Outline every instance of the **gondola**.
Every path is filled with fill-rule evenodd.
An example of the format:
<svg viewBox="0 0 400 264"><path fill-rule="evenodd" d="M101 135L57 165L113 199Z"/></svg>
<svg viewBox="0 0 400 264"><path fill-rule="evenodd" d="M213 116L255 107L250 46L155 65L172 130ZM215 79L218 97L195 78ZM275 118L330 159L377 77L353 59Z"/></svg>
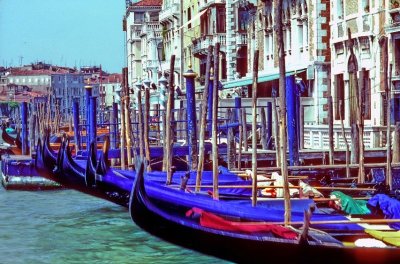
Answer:
<svg viewBox="0 0 400 264"><path fill-rule="evenodd" d="M2 140L8 144L11 145L15 145L15 138L9 135L6 130L7 126L4 124L2 124Z"/></svg>
<svg viewBox="0 0 400 264"><path fill-rule="evenodd" d="M60 175L60 168L57 164L61 164L62 155L66 142L66 135L63 136L57 152L54 151L50 145L50 133L47 129L44 134L43 143L39 137L36 148L36 153L34 161L35 163L35 167L39 172L43 176L51 180L57 181L57 179Z"/></svg>
<svg viewBox="0 0 400 264"><path fill-rule="evenodd" d="M184 191L176 190L144 179L144 166L141 162L137 167L138 171L130 196L129 209L132 220L139 226L150 233L173 243L227 260L242 263L259 263L274 260L283 263L396 263L400 258L400 249L395 247L377 248L367 248L348 246L329 234L312 228L305 232L308 228L288 229L279 225L248 222L232 216L236 213L234 208L225 208L226 212L232 211L230 215L220 213L222 208L229 205L221 201L210 201L206 204L209 208L203 209L201 200L190 194L191 198L187 199L188 194ZM211 212L213 207L216 212ZM267 210L266 214L271 214Z"/></svg>
<svg viewBox="0 0 400 264"><path fill-rule="evenodd" d="M71 150L69 144L69 140L68 137L63 150L62 157L58 165L60 168L60 183L65 186L82 192L120 205L127 206L128 199L129 195L129 191L125 191L118 186L115 182L109 181L102 181L102 183L94 185L92 184L88 184L86 175L88 159L84 160L77 160L72 157Z"/></svg>
<svg viewBox="0 0 400 264"><path fill-rule="evenodd" d="M16 136L15 138L8 134L6 130L6 126L4 123L2 126L2 140L11 146L10 147L10 148L13 154L16 155L21 155L22 153L22 143L20 133L20 131L18 131ZM29 152L29 146L27 146L26 151L28 154Z"/></svg>

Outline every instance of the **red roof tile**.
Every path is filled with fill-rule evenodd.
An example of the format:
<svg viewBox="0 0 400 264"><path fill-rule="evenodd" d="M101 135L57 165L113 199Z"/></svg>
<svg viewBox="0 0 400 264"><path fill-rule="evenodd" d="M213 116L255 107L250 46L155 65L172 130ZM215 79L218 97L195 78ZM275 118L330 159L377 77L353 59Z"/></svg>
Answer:
<svg viewBox="0 0 400 264"><path fill-rule="evenodd" d="M41 75L48 75L64 73L68 73L70 71L62 69L58 69L57 71L47 70L28 70L12 69L10 75L13 76L22 76Z"/></svg>
<svg viewBox="0 0 400 264"><path fill-rule="evenodd" d="M133 3L132 6L161 6L162 4L162 0L143 0L136 3Z"/></svg>

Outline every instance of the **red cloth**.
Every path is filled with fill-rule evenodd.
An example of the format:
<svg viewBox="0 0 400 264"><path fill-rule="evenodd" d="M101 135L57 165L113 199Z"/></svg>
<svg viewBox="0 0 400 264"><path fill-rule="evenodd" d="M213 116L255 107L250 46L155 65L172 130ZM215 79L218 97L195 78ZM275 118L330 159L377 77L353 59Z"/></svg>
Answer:
<svg viewBox="0 0 400 264"><path fill-rule="evenodd" d="M211 213L198 208L193 208L185 214L189 217L195 214L200 216L200 225L206 227L220 230L236 232L252 233L257 232L271 232L276 235L282 238L291 239L297 239L298 235L293 231L289 229L279 225L265 224L251 223L230 221Z"/></svg>

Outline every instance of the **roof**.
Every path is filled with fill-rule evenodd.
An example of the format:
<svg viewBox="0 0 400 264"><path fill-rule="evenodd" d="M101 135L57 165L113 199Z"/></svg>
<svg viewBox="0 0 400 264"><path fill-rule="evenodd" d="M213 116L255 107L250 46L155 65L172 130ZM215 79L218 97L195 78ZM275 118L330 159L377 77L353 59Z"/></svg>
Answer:
<svg viewBox="0 0 400 264"><path fill-rule="evenodd" d="M132 3L132 6L161 6L162 4L162 0L144 0L140 1L136 3Z"/></svg>
<svg viewBox="0 0 400 264"><path fill-rule="evenodd" d="M23 76L42 75L50 75L58 73L69 73L69 71L64 69L58 69L57 71L47 70L26 70L16 69L12 69L10 75L11 76Z"/></svg>

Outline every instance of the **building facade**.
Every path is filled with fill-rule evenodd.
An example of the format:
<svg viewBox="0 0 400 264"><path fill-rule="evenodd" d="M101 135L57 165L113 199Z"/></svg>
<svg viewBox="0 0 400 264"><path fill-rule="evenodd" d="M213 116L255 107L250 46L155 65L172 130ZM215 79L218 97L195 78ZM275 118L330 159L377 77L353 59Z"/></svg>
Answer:
<svg viewBox="0 0 400 264"><path fill-rule="evenodd" d="M67 73L61 74L51 74L51 91L50 104L54 107L51 107L53 115L57 113L61 115L61 121L66 123L72 115L72 106L74 100L78 100L80 108L80 115L81 117L85 116L86 107L85 90L84 92L85 80L85 75L82 73Z"/></svg>
<svg viewBox="0 0 400 264"><path fill-rule="evenodd" d="M400 23L399 1L394 0L386 1L376 1L364 0L360 1L350 0L332 0L331 5L332 14L331 19L331 37L332 67L331 82L332 88L331 92L334 103L335 126L340 126L340 115L347 127L351 125L354 114L353 107L353 94L351 66L352 60L356 62L356 75L358 80L362 79L359 86L361 94L358 98L361 102L365 127L364 142L366 147L383 147L386 141L385 133L387 122L387 96L384 83L389 81L385 75L385 56L393 67L391 72L388 68L388 74L392 75L392 83L388 83L391 94L391 116L390 121L392 125L400 121L399 111L400 107L400 98L397 92L397 82L399 74ZM335 136L335 147L343 147L344 143L338 130ZM351 42L355 57L351 56L349 44L349 31L351 35ZM386 45L388 52L384 51ZM346 137L351 137L349 132Z"/></svg>
<svg viewBox="0 0 400 264"><path fill-rule="evenodd" d="M127 66L128 68L128 83L131 88L136 89L136 83L148 79L152 83L157 84L160 73L159 70L160 69L162 45L162 29L159 20L159 14L162 2L161 0L143 0L132 3L130 1L127 5L126 14L124 20L124 29L126 33Z"/></svg>
<svg viewBox="0 0 400 264"><path fill-rule="evenodd" d="M400 0L283 0L282 20L285 58L287 74L295 76L301 99L301 110L304 116L304 148L328 148L328 100L332 97L333 109L335 148L344 148L344 140L341 131L341 124L343 120L346 138L351 139L350 128L354 121L355 98L354 89L354 80L361 81L360 93L356 97L361 101L365 127L364 143L367 148L380 147L386 143L383 136L386 124L386 100L383 58L388 57L388 63L392 65L390 89L392 100L391 123L400 122L400 31ZM252 69L255 49L259 51L259 79L257 96L268 101L278 94L278 54L275 44L274 15L275 0L207 0L191 1L167 0L162 3L159 15L159 21L161 25L161 62L158 66L159 77L161 72L168 74L169 59L172 54L176 55L175 72L175 85L181 85L180 72L185 70L190 63L198 75L197 80L203 86L208 46L219 42L221 47L219 76L223 87L221 98L237 96L248 97L251 91ZM143 64L155 46L143 45L142 40L138 38L140 56L136 56L138 72L135 76L143 76ZM387 55L382 47L382 41L387 38ZM132 46L127 48L129 56L134 55ZM132 21L126 25L135 25ZM136 61L128 59L129 63Z"/></svg>

